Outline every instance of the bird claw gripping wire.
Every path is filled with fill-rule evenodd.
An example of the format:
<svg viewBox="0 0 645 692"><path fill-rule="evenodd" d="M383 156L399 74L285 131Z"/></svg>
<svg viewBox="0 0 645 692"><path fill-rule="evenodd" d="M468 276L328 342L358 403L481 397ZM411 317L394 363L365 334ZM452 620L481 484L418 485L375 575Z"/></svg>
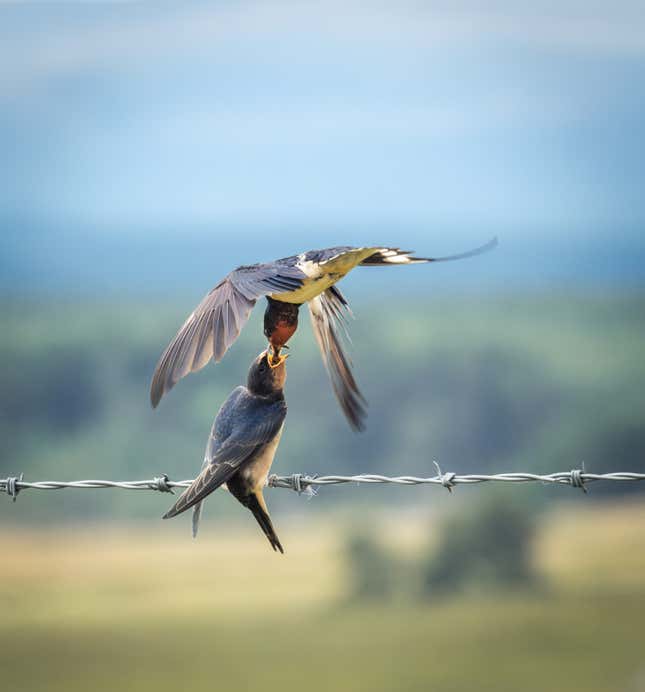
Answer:
<svg viewBox="0 0 645 692"><path fill-rule="evenodd" d="M438 462L436 461L432 461L437 471L437 476L442 486L446 488L452 494L452 488L456 485L455 481L456 475L454 472L449 472L443 473Z"/></svg>
<svg viewBox="0 0 645 692"><path fill-rule="evenodd" d="M21 473L19 477L7 477L4 481L0 481L4 489L8 495L12 498L13 502L16 502L17 496L21 489L18 485L18 483L22 482L24 474Z"/></svg>

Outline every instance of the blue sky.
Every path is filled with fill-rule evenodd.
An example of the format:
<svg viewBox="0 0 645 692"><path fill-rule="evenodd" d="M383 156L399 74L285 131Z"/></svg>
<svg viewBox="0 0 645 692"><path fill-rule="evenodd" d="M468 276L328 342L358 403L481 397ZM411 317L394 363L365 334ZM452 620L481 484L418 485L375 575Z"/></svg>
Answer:
<svg viewBox="0 0 645 692"><path fill-rule="evenodd" d="M279 248L285 254L307 247L343 242L373 243L376 228L379 242L414 244L426 252L449 252L483 241L496 232L511 250L508 262L530 254L579 257L592 249L596 259L615 252L614 275L621 275L621 261L632 278L643 277L639 261L645 254L645 5L641 2L492 2L302 3L268 2L166 3L0 3L0 211L9 233L2 249L5 265L19 273L44 246L65 247L73 257L58 272L71 271L79 243L70 229L109 237L122 235L160 238L171 247L188 234L225 238L230 257L248 260L248 242L281 228ZM30 225L24 242L23 223Z"/></svg>

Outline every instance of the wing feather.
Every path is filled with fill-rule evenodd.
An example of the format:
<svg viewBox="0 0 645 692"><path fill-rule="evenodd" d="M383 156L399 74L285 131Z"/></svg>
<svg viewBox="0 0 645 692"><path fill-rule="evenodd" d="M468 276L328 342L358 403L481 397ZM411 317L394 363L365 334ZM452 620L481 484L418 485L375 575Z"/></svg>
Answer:
<svg viewBox="0 0 645 692"><path fill-rule="evenodd" d="M213 336L212 321L213 317L211 313L205 313L203 317L196 349L191 369L195 372L205 366L212 356L213 350Z"/></svg>
<svg viewBox="0 0 645 692"><path fill-rule="evenodd" d="M363 430L366 413L366 401L361 393L353 374L351 361L345 351L343 340L343 333L348 340L346 321L351 312L346 300L336 286L333 286L308 302L313 331L332 384L333 389L339 403L352 428L356 430Z"/></svg>
<svg viewBox="0 0 645 692"><path fill-rule="evenodd" d="M273 293L277 290L295 290L301 287L305 274L297 267L272 263L241 267L232 272L208 293L182 326L158 361L152 380L150 394L152 406L156 407L163 396L183 377L202 368L211 360L219 362L237 338L258 298Z"/></svg>
<svg viewBox="0 0 645 692"><path fill-rule="evenodd" d="M200 502L208 495L213 492L229 479L239 468L242 462L252 454L255 448L243 447L234 445L225 447L217 460L206 465L198 476L163 517L165 519L174 517Z"/></svg>

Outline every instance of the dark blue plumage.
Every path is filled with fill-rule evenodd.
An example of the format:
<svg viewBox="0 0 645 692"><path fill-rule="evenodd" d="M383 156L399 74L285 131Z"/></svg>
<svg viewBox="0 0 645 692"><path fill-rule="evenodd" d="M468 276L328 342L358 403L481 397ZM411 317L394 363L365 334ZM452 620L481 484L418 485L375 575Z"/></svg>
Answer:
<svg viewBox="0 0 645 692"><path fill-rule="evenodd" d="M247 386L240 386L233 390L220 409L213 424L207 445L201 473L163 517L171 518L194 506L195 510L193 526L196 534L202 500L226 482L229 492L252 511L274 549L283 550L271 523L262 493L281 434L287 411L287 407L282 390L286 376L285 357L280 357L277 364L270 363L268 353L264 352L252 363L248 376Z"/></svg>

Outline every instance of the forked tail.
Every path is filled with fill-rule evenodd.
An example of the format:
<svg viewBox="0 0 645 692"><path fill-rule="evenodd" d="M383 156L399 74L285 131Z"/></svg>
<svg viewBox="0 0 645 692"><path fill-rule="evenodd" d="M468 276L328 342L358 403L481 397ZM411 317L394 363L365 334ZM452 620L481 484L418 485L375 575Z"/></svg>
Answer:
<svg viewBox="0 0 645 692"><path fill-rule="evenodd" d="M275 531L265 505L262 495L258 494L253 494L248 497L246 505L253 514L264 533L275 551L279 550L280 553L285 553Z"/></svg>
<svg viewBox="0 0 645 692"><path fill-rule="evenodd" d="M447 256L430 258L416 257L413 255L413 251L407 251L396 248L380 248L372 255L361 262L361 266L381 266L399 264L408 264L432 262L450 261L468 258L484 253L493 249L498 245L498 239L494 237L484 245L465 252Z"/></svg>

